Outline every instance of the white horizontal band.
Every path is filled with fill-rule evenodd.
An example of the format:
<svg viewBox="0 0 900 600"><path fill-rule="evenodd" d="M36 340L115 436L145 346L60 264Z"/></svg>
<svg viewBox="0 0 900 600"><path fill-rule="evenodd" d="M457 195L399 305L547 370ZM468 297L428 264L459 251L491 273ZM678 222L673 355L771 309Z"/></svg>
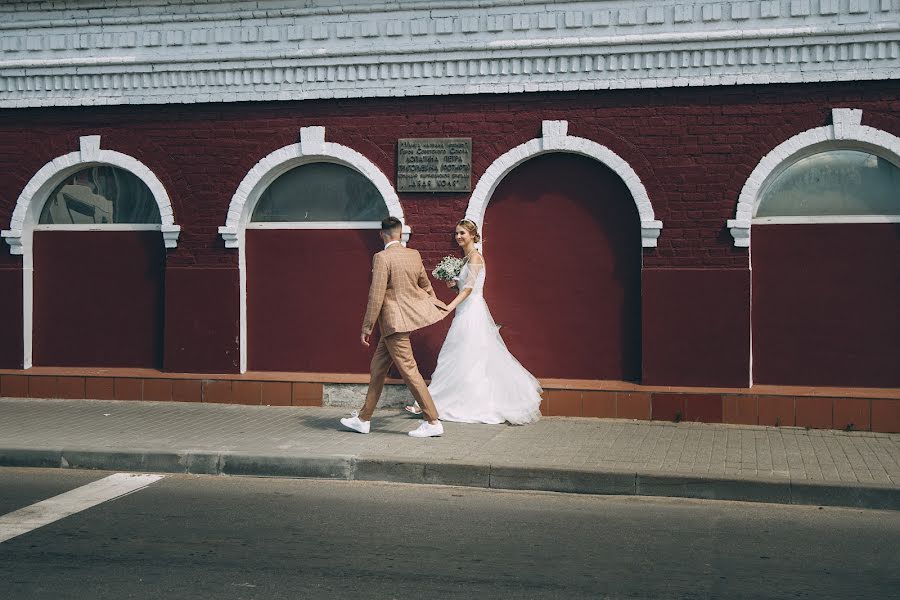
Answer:
<svg viewBox="0 0 900 600"><path fill-rule="evenodd" d="M252 222L247 224L246 229L286 230L293 229L297 230L302 229L314 229L325 230L329 229L340 230L359 229L363 230L380 229L382 223L378 222L346 221L321 221L317 222Z"/></svg>
<svg viewBox="0 0 900 600"><path fill-rule="evenodd" d="M900 215L832 215L830 216L784 216L762 217L755 217L752 221L753 225L776 224L820 224L824 223L843 224L866 223L900 223Z"/></svg>
<svg viewBox="0 0 900 600"><path fill-rule="evenodd" d="M93 232L100 231L161 231L161 225L157 224L39 224L34 226L34 231L89 231Z"/></svg>

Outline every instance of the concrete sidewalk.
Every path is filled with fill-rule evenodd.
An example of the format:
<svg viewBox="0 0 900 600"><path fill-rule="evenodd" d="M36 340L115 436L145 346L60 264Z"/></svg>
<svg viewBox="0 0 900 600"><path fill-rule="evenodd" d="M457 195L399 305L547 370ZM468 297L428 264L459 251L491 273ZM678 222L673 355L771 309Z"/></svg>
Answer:
<svg viewBox="0 0 900 600"><path fill-rule="evenodd" d="M0 466L54 467L209 474L355 479L602 494L687 497L797 504L831 505L900 510L900 434L580 418L552 417L522 427L445 423L444 438L414 439L405 434L418 423L394 407L377 411L369 436L342 430L337 419L348 414L344 409L84 400L0 399Z"/></svg>

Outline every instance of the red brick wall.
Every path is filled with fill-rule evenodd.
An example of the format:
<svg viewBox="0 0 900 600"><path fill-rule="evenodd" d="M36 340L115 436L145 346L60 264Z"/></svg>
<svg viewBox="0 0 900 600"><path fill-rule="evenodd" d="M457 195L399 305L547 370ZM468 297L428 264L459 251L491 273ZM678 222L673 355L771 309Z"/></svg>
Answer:
<svg viewBox="0 0 900 600"><path fill-rule="evenodd" d="M325 125L327 140L350 146L375 162L393 182L398 137L456 136L473 137L473 182L502 152L540 135L541 119L567 119L571 135L586 137L611 148L629 162L645 183L657 217L665 222L658 249L644 254L645 266L688 266L747 267L747 251L734 249L723 223L733 217L738 193L755 165L766 153L793 134L829 123L831 107L863 108L863 121L900 136L900 81L839 84L743 86L733 87L361 100L6 110L0 116L0 223L7 227L15 200L30 177L51 158L77 150L78 135L102 134L102 147L132 155L152 169L168 189L178 222L184 226L178 249L170 251L169 265L236 265L236 252L226 251L216 229L223 224L231 196L248 170L268 152L297 141L300 126ZM464 211L469 194L400 195L419 249L439 254L451 246L444 230ZM0 264L12 260L5 249L0 252Z"/></svg>
<svg viewBox="0 0 900 600"><path fill-rule="evenodd" d="M165 305L164 370L174 372L215 373L237 373L240 369L239 336L239 272L237 268L180 267L167 266L165 276Z"/></svg>
<svg viewBox="0 0 900 600"><path fill-rule="evenodd" d="M77 149L79 135L101 134L103 147L132 155L153 170L168 190L182 234L177 249L167 251L167 267L234 270L238 252L226 249L216 229L224 223L230 198L247 171L269 152L297 141L300 126L325 125L327 140L347 145L373 161L393 181L395 177L396 141L398 137L473 137L473 183L498 156L517 145L540 135L542 119L568 119L570 135L586 137L609 147L630 163L646 186L657 218L665 222L658 248L642 250L644 268L748 269L748 250L735 248L724 222L733 217L739 192L757 162L775 146L799 132L829 123L831 107L863 108L863 122L900 136L900 81L835 84L784 85L359 100L6 110L0 113L0 226L7 227L17 197L30 177L50 159ZM407 221L414 231L412 243L430 264L455 248L447 230L465 211L469 194L400 194ZM218 356L231 369L235 344L218 335L220 347L206 347L204 364L217 364ZM21 258L10 256L8 246L0 243L0 268L21 266ZM666 324L680 316L660 301L656 322ZM192 361L188 350L169 363L188 370ZM14 343L19 331L4 329L2 344ZM736 357L746 340L739 340L727 351ZM209 324L233 332L235 323ZM740 320L747 304L733 307ZM644 328L644 340L654 339L657 334Z"/></svg>
<svg viewBox="0 0 900 600"><path fill-rule="evenodd" d="M642 384L654 385L746 387L750 380L750 274L748 270L706 268L700 269L646 268L642 271L643 331L643 363Z"/></svg>

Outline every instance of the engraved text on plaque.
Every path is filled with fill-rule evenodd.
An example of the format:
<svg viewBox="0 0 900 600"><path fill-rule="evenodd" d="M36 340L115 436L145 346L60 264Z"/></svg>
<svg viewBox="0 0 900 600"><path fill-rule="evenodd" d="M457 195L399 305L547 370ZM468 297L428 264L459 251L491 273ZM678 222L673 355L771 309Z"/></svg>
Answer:
<svg viewBox="0 0 900 600"><path fill-rule="evenodd" d="M397 192L471 192L471 138L406 138L398 140Z"/></svg>

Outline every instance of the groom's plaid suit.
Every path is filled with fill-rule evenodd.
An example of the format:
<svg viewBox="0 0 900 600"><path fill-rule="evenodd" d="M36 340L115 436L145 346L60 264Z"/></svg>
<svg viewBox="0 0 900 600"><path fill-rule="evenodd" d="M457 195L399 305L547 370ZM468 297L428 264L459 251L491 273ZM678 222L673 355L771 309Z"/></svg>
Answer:
<svg viewBox="0 0 900 600"><path fill-rule="evenodd" d="M381 395L388 370L393 362L421 408L426 419L430 421L437 419L438 414L424 380L418 370L409 339L410 332L435 323L446 315L446 306L436 296L430 283L419 253L395 243L375 255L373 262L372 280L362 333L369 336L378 320L381 336L371 363L371 377L365 404L359 415L361 420L369 421Z"/></svg>

